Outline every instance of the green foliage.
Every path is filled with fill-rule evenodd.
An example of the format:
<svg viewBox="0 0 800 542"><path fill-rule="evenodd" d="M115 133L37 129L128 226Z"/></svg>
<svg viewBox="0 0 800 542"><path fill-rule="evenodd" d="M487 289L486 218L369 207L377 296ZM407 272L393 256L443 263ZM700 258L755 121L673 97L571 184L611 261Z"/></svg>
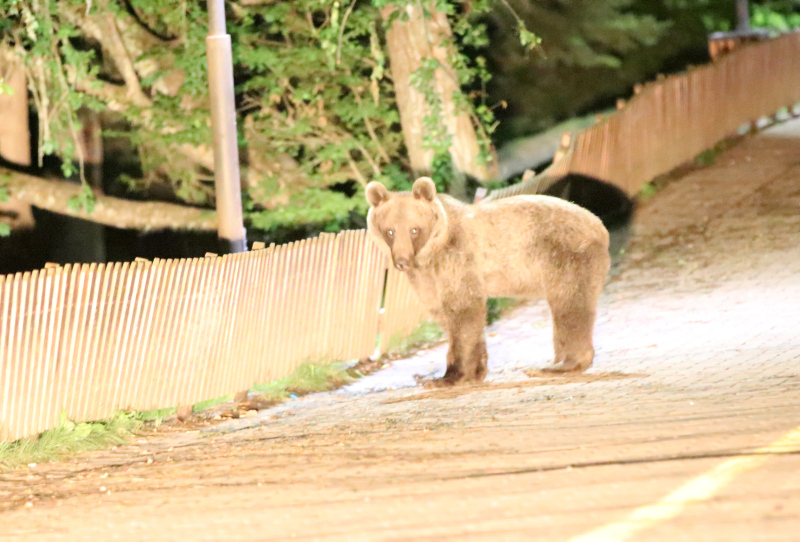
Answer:
<svg viewBox="0 0 800 542"><path fill-rule="evenodd" d="M409 4L447 15L454 38L442 45L447 52L447 77L455 77L461 89L451 97L457 109L470 115L482 150L479 160L486 162L497 125L496 106L486 95L494 71L520 93L511 106L544 112L546 123L553 113L542 106L542 95L556 96L562 113L584 105L564 88L605 86L616 78L597 76L625 72L624 55L655 45L669 23L633 9L645 1L665 3L670 0L561 0L555 4L528 0L491 0L418 2L414 0L296 0L292 2L228 2L226 15L232 42L246 218L252 227L268 230L312 222L330 230L347 226L355 215L364 214L363 185L374 179L399 188L410 182L385 42L387 25L407 17L403 8ZM0 39L23 58L28 69L32 103L40 117L39 153L61 157L65 176L82 170L76 144L81 109L114 110L128 124L128 137L137 150L144 174L143 179L120 178L125 189L135 193L168 185L176 197L192 204L213 205L214 189L209 148L211 142L205 45L207 15L204 2L165 2L158 0L91 2L84 0L0 0ZM444 68L432 54L412 76L414 86L427 98L424 145L434 153L433 177L441 190L451 186L455 177L448 154L452 136L442 123L444 104L434 81ZM95 202L86 189L69 206L89 212ZM563 77L563 70L590 70L589 84ZM127 47L122 56L111 47L114 32L119 32ZM379 10L391 6L399 9L385 22ZM509 79L508 73L526 74ZM116 24L108 27L109 14Z"/></svg>
<svg viewBox="0 0 800 542"><path fill-rule="evenodd" d="M7 175L0 175L0 203L7 203L9 199L10 195L8 190L5 185L7 182ZM11 229L10 224L0 223L0 237L8 237L11 233Z"/></svg>
<svg viewBox="0 0 800 542"><path fill-rule="evenodd" d="M334 222L345 219L350 211L366 213L368 206L362 192L362 197L349 198L343 194L323 190L316 187L310 187L292 195L287 205L280 206L273 210L257 211L249 214L251 226L259 229L270 230L280 226Z"/></svg>
<svg viewBox="0 0 800 542"><path fill-rule="evenodd" d="M140 427L141 423L134 415L118 411L110 420L94 422L75 423L67 419L63 413L58 427L44 432L37 436L0 444L0 472L12 470L22 465L43 462L86 451L101 449L114 445L124 444L134 431Z"/></svg>
<svg viewBox="0 0 800 542"><path fill-rule="evenodd" d="M134 411L132 414L136 419L143 423L151 423L158 427L166 418L173 416L177 414L177 407L168 407L161 409L156 409L145 411Z"/></svg>
<svg viewBox="0 0 800 542"><path fill-rule="evenodd" d="M606 107L607 102L629 91L630 87L657 72L667 55L691 46L681 33L674 46L664 48L664 41L673 29L673 13L663 7L663 0L606 0L602 1L566 0L543 2L536 0L507 0L515 14L499 7L483 17L489 28L490 45L481 51L486 55L488 68L494 76L488 87L491 102L507 101L509 108L496 112L501 123L501 132L495 135L496 140L510 139L544 130L567 118L583 114L590 108ZM523 45L514 33L507 30L521 24L536 36L539 46L531 53L523 44L530 38L520 31ZM683 25L674 30L681 32L686 28L696 29L696 44L707 55L706 37L699 19L695 26Z"/></svg>
<svg viewBox="0 0 800 542"><path fill-rule="evenodd" d="M697 155L694 160L695 164L702 167L705 167L713 165L716 159L718 152L714 149L710 149L705 151L704 151Z"/></svg>
<svg viewBox="0 0 800 542"><path fill-rule="evenodd" d="M412 74L410 80L412 85L423 95L428 106L428 113L423 120L423 127L424 131L423 142L424 147L433 150L436 155L447 152L452 143L452 135L448 131L442 120L444 104L442 98L436 89L435 78L436 72L442 68L438 60L434 58L428 58L423 61L421 66Z"/></svg>
<svg viewBox="0 0 800 542"><path fill-rule="evenodd" d="M440 327L434 322L429 320L425 320L412 330L412 332L406 335L397 335L390 338L387 349L387 355L394 357L398 357L406 355L417 349L428 347L442 340L444 334Z"/></svg>
<svg viewBox="0 0 800 542"><path fill-rule="evenodd" d="M400 184L408 168L385 45L386 25L378 10L391 5L399 15L410 0L365 0L349 3L325 0L297 0L293 2L229 3L226 17L232 41L240 146L248 220L253 228L270 229L306 223L346 225L352 213L364 214L362 187L371 179ZM145 176L141 179L120 178L127 191L146 192L152 186L169 185L177 198L193 204L213 204L214 190L208 147L211 141L206 56L207 15L204 2L45 0L0 0L0 38L22 58L29 70L33 105L40 114L39 156L54 155L61 158L64 176L83 173L77 138L81 129L78 117L81 108L116 111L129 125L128 137L137 150ZM484 59L464 51L487 46L486 27L477 19L491 9L489 0L466 3L439 0L422 8L446 14L453 30L454 43L445 43L450 67L464 91L452 96L457 107L470 114L479 133L483 161L489 160L490 136L496 125L492 110L481 98L490 74ZM425 126L425 144L437 156L434 175L442 188L452 180L447 154L452 138L442 121L444 104L434 85L439 62L431 56L414 75L414 84L426 97L429 106ZM70 201L70 209L91 212L94 202L88 189ZM520 23L520 38L526 49L535 46L538 40ZM113 47L118 32L127 47L122 53Z"/></svg>
<svg viewBox="0 0 800 542"><path fill-rule="evenodd" d="M651 198L658 192L658 188L652 183L644 183L640 189L639 196L640 200L645 201Z"/></svg>
<svg viewBox="0 0 800 542"><path fill-rule="evenodd" d="M486 318L487 324L492 324L498 320L507 311L519 305L519 301L512 298L489 298L487 301L487 314Z"/></svg>
<svg viewBox="0 0 800 542"><path fill-rule="evenodd" d="M800 14L798 11L800 4L797 0L769 0L762 3L750 2L751 19L750 23L752 27L768 29L776 32L787 32L800 27Z"/></svg>
<svg viewBox="0 0 800 542"><path fill-rule="evenodd" d="M229 395L221 397L201 401L197 403L192 406L192 412L197 413L202 412L208 409L218 405L232 402L234 399L234 395Z"/></svg>
<svg viewBox="0 0 800 542"><path fill-rule="evenodd" d="M361 192L350 198L325 190L330 185L357 181L361 184L376 176L393 160L401 161L402 136L397 127L399 117L394 107L392 82L386 77L386 61L380 41L380 20L375 9L368 4L360 4L349 13L346 22L339 2L303 0L290 3L268 3L248 9L235 25L228 25L236 44L234 52L239 69L248 76L241 87L243 110L249 118L245 136L250 152L251 184L255 206L250 216L253 227L268 229L284 224L323 222L346 218L350 211L364 212ZM254 176L254 152L261 167Z"/></svg>
<svg viewBox="0 0 800 542"><path fill-rule="evenodd" d="M524 23L520 21L518 24L518 30L520 37L520 43L526 50L530 50L541 44L541 38L537 36L533 33L526 29Z"/></svg>
<svg viewBox="0 0 800 542"><path fill-rule="evenodd" d="M65 176L70 177L76 170L73 160L78 160L78 170L83 180L83 161L77 150L77 141L80 125L77 116L78 109L83 106L97 105L95 101L78 92L70 81L90 79L97 75L94 51L76 49L75 42L82 34L71 22L58 18L59 10L86 6L77 0L44 0L33 2L18 0L0 0L0 12L6 22L0 30L0 44L20 55L28 70L29 86L32 100L38 112L41 127L39 131L38 154L40 166L45 155L56 155L63 159L62 169Z"/></svg>
<svg viewBox="0 0 800 542"><path fill-rule="evenodd" d="M750 0L748 4L750 13L750 27L771 30L773 34L790 31L794 28L800 27L800 3L796 0ZM735 0L720 2L716 0L665 0L666 4L673 10L695 13L701 18L705 27L708 32L726 32L735 30L738 24L735 8Z"/></svg>
<svg viewBox="0 0 800 542"><path fill-rule="evenodd" d="M383 183L388 189L396 191L410 191L413 185L414 178L397 164L390 164L383 169L383 174L375 179Z"/></svg>
<svg viewBox="0 0 800 542"><path fill-rule="evenodd" d="M84 184L82 187L80 192L76 195L71 197L67 202L68 208L74 212L78 213L82 211L88 214L92 213L96 204L96 199L92 190L88 184Z"/></svg>
<svg viewBox="0 0 800 542"><path fill-rule="evenodd" d="M457 174L454 167L451 155L445 151L439 151L433 158L431 166L431 177L437 189L437 192L446 192Z"/></svg>
<svg viewBox="0 0 800 542"><path fill-rule="evenodd" d="M8 180L6 175L0 175L0 203L5 203L9 202L10 194L6 184Z"/></svg>
<svg viewBox="0 0 800 542"><path fill-rule="evenodd" d="M209 203L213 195L212 175L185 148L209 144L211 139L205 47L207 13L202 2L165 3L159 0L132 0L126 4L114 2L0 0L2 40L24 58L30 74L33 105L40 113L40 160L49 153L61 157L65 176L75 173L77 112L80 107L106 108L112 103L132 127L128 135L138 150L146 178L128 185L137 191L167 181L179 198L191 203ZM305 192L379 173L381 164L400 158L401 136L393 127L397 122L378 32L379 25L374 8L356 10L344 21L337 4L321 0L307 0L290 3L269 3L248 7L234 6L227 16L232 37L240 112L251 133L240 135L251 151L248 187L255 192L253 215L261 209L270 211ZM124 87L107 82L125 77L123 61L109 53L107 15L115 17L118 31L125 32L131 61L141 87L138 99L119 102ZM316 206L311 213L316 221L345 216L351 208L337 198ZM71 201L70 207L90 211L93 203L87 191ZM296 197L294 201L304 204L309 197ZM270 216L258 222L276 224ZM129 96L134 90L125 79ZM297 165L287 171L286 162Z"/></svg>

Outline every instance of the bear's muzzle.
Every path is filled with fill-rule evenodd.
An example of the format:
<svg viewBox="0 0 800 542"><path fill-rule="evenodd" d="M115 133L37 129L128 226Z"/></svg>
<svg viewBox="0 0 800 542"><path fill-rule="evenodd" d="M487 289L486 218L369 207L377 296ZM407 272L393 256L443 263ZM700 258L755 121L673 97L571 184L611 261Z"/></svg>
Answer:
<svg viewBox="0 0 800 542"><path fill-rule="evenodd" d="M411 261L405 258L393 258L395 268L400 271L405 271L409 270L412 266Z"/></svg>

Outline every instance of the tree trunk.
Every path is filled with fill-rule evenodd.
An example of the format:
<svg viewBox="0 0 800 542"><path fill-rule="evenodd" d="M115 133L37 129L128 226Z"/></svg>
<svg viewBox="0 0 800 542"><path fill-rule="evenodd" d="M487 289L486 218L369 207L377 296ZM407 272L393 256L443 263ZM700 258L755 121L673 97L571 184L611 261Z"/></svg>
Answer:
<svg viewBox="0 0 800 542"><path fill-rule="evenodd" d="M95 190L104 190L102 174L103 170L103 160L104 156L102 134L102 128L99 113L86 107L83 107L77 111L78 120L81 124L81 130L78 136L78 143L81 147L84 162L85 178L89 185Z"/></svg>
<svg viewBox="0 0 800 542"><path fill-rule="evenodd" d="M435 88L443 103L444 124L454 139L449 150L456 170L482 180L487 180L495 174L496 161L492 163L492 169L478 164L479 146L475 128L469 115L464 112L457 112L452 96L459 90L458 80L449 60L455 52L445 44L452 40L452 32L445 14L434 11L431 3L431 18L426 20L418 3L404 7L409 18L404 22L397 17L387 32L387 44L403 134L413 170L418 173L428 173L431 169L432 151L423 148L423 120L429 110L423 95L411 85L410 77L421 66L424 59L435 58L442 67L435 73ZM382 15L386 20L396 8L390 6L383 10Z"/></svg>
<svg viewBox="0 0 800 542"><path fill-rule="evenodd" d="M30 131L28 113L28 98L25 72L21 63L10 50L2 49L2 57L0 57L0 77L4 83L10 87L12 94L0 94L0 157L9 162L28 167L31 163ZM31 206L21 201L12 198L6 203L0 202L0 214L13 229L34 227L34 221Z"/></svg>
<svg viewBox="0 0 800 542"><path fill-rule="evenodd" d="M77 221L72 220L66 222L62 246L65 258L59 261L90 262L104 263L107 261L105 225L88 220ZM92 187L95 194L101 194L103 190L103 150L100 117L96 111L83 107L76 112L81 126L81 130L78 135L78 141L83 156L85 181Z"/></svg>
<svg viewBox="0 0 800 542"><path fill-rule="evenodd" d="M31 156L29 122L28 115L28 98L25 72L21 62L14 58L13 53L7 50L2 50L3 55L0 59L0 80L12 89L12 94L0 94L0 146L0 156L7 161L17 164L27 166L31 164Z"/></svg>

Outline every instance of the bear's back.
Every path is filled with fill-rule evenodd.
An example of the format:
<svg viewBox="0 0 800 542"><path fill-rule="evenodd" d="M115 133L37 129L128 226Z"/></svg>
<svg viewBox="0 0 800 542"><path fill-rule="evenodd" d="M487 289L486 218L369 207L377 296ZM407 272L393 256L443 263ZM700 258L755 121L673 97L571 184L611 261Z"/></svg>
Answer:
<svg viewBox="0 0 800 542"><path fill-rule="evenodd" d="M453 240L460 249L472 252L484 278L490 296L516 296L535 293L536 285L528 282L543 273L543 269L554 256L561 257L570 253L591 257L608 252L608 232L599 219L589 211L561 199L548 196L518 196L478 205L466 205L446 196L439 196L447 214L451 232L459 238Z"/></svg>
<svg viewBox="0 0 800 542"><path fill-rule="evenodd" d="M583 250L589 245L599 244L604 247L608 247L608 232L600 220L588 210L564 200L554 197L541 195L533 196L515 196L483 204L473 205L463 204L448 196L438 196L448 215L449 220L461 225L490 244L500 247L527 244L531 241L556 244L566 249L578 252Z"/></svg>

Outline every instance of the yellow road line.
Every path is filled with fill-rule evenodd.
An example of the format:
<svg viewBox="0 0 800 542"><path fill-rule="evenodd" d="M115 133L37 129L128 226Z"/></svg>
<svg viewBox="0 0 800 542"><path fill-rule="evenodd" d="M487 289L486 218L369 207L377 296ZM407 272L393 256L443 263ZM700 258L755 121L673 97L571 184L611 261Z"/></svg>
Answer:
<svg viewBox="0 0 800 542"><path fill-rule="evenodd" d="M677 516L687 505L709 499L720 489L738 474L757 467L766 461L770 454L793 452L800 451L800 426L766 447L758 449L751 455L733 458L687 483L655 504L639 508L622 521L607 525L583 535L573 538L569 542L619 542L630 539L636 533Z"/></svg>

